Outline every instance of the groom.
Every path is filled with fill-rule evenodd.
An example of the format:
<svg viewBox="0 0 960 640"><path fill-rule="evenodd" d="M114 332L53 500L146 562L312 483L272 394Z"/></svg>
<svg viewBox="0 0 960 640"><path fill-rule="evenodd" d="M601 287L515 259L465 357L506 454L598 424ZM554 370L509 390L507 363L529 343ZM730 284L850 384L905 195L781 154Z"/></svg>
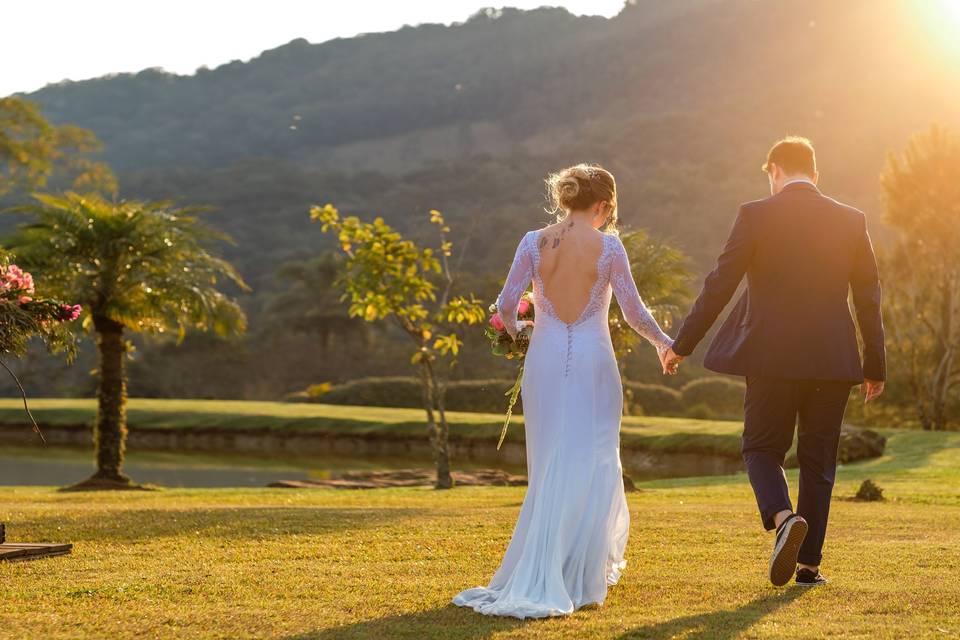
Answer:
<svg viewBox="0 0 960 640"><path fill-rule="evenodd" d="M742 454L766 530L776 530L775 544L768 575L775 586L785 585L796 573L797 584L812 586L827 582L819 571L835 475L841 423L851 386L860 383L867 403L883 392L885 375L884 330L880 311L881 294L877 264L862 212L825 196L819 191L814 148L808 139L790 136L772 146L763 168L769 180L772 197L742 205L725 247L670 350L663 357L665 372L673 371L680 360L692 353L746 276L746 289L708 348L703 365L716 372L746 376L745 413ZM800 474L798 504L794 512L782 466L797 429ZM850 290L864 348L862 365L855 327L847 305Z"/></svg>

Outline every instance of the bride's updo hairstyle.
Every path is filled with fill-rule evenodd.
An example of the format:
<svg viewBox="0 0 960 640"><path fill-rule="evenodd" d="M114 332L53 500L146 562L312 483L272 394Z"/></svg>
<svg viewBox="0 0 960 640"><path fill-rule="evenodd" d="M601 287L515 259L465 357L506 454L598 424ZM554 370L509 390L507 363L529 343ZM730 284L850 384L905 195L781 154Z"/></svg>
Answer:
<svg viewBox="0 0 960 640"><path fill-rule="evenodd" d="M578 164L549 175L546 180L547 189L550 205L548 211L556 216L558 221L563 220L570 212L587 210L598 202L609 203L608 219L606 229L615 232L617 223L617 195L615 179L610 172L598 165L588 164Z"/></svg>

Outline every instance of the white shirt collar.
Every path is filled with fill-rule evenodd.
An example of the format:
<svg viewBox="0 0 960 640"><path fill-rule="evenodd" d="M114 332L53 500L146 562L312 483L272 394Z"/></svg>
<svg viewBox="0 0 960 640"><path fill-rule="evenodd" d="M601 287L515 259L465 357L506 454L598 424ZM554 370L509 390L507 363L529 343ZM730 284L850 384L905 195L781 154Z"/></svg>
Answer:
<svg viewBox="0 0 960 640"><path fill-rule="evenodd" d="M811 179L805 178L797 178L786 182L783 186L783 188L792 184L799 183L806 183L811 185L815 187L816 186Z"/></svg>

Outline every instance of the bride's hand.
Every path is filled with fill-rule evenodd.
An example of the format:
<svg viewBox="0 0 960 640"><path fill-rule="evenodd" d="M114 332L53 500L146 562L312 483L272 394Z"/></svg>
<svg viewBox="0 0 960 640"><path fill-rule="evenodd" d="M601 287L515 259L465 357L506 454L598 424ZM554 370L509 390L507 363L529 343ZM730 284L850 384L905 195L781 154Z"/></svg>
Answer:
<svg viewBox="0 0 960 640"><path fill-rule="evenodd" d="M677 375L679 364L684 358L676 354L673 350L672 346L663 345L657 349L662 369L664 375Z"/></svg>
<svg viewBox="0 0 960 640"><path fill-rule="evenodd" d="M507 331L509 335L510 335L513 341L516 341L520 333L527 327L533 328L534 324L532 321L522 320L518 320L515 324L514 331L510 332L508 328Z"/></svg>
<svg viewBox="0 0 960 640"><path fill-rule="evenodd" d="M514 330L510 335L514 342L516 342L518 337L522 331L528 327L532 327L534 323L529 320L517 320Z"/></svg>

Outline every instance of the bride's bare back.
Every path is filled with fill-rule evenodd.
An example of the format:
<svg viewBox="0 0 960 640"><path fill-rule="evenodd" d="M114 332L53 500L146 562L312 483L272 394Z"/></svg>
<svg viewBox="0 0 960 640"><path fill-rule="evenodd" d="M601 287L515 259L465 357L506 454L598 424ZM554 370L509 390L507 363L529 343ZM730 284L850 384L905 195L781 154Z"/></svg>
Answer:
<svg viewBox="0 0 960 640"><path fill-rule="evenodd" d="M577 321L590 302L593 289L598 277L597 264L603 250L603 234L591 226L568 219L542 229L538 235L539 273L543 286L543 294L550 302L557 318L563 322L571 324Z"/></svg>

